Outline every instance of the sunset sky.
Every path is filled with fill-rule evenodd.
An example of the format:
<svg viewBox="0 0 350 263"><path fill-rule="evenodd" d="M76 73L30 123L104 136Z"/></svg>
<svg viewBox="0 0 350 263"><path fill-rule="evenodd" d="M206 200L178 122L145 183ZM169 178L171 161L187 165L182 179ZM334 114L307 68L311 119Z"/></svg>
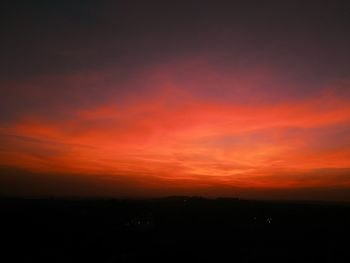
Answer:
<svg viewBox="0 0 350 263"><path fill-rule="evenodd" d="M244 198L273 199L308 199L350 201L350 5L345 1L68 1L13 1L1 8L0 79L0 194L27 196L112 196L119 197L162 196L178 194L212 196L236 196Z"/></svg>

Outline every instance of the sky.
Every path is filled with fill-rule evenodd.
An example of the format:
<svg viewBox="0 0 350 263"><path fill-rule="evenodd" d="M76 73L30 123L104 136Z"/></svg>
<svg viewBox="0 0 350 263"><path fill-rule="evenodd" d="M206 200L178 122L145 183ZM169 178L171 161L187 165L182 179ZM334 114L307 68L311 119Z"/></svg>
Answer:
<svg viewBox="0 0 350 263"><path fill-rule="evenodd" d="M0 195L43 196L148 197L174 195L237 196L242 198L324 200L350 201L350 5L345 1L77 1L28 1L4 2L0 14Z"/></svg>

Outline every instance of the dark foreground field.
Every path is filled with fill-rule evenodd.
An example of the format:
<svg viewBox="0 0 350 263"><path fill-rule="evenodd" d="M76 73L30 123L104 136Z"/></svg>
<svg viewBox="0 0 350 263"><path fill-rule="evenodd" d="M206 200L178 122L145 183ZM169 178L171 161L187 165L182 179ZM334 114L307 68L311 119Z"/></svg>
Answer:
<svg viewBox="0 0 350 263"><path fill-rule="evenodd" d="M229 199L210 199L183 197L172 197L160 199L134 200L94 200L12 199L4 198L0 200L1 207L1 238L3 242L1 256L1 262L163 262L350 262L350 207L342 204L274 202L264 202Z"/></svg>

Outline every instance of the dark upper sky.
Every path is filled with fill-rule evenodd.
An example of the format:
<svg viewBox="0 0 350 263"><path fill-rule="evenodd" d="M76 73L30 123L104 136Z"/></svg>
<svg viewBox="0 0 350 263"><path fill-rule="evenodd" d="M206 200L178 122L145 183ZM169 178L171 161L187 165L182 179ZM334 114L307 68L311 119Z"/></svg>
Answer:
<svg viewBox="0 0 350 263"><path fill-rule="evenodd" d="M55 181L45 174L53 174L67 185L74 186L69 194L89 194L82 190L87 181L103 177L103 185L109 185L106 194L145 195L175 193L234 194L238 187L243 196L265 197L275 191L289 190L288 198L298 198L291 193L296 189L303 192L305 198L341 199L342 193L350 186L350 142L347 135L350 131L350 4L345 1L10 1L2 4L0 31L0 162L5 187L1 187L2 193L47 194L39 185L55 185ZM105 190L94 190L94 194L103 194ZM329 191L338 196L327 195Z"/></svg>

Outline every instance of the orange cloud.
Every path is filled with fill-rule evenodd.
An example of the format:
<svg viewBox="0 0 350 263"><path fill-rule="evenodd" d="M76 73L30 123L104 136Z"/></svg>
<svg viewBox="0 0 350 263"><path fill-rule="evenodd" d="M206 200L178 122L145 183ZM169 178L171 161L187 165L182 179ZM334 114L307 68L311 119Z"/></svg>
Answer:
<svg viewBox="0 0 350 263"><path fill-rule="evenodd" d="M318 187L330 185L349 186L346 169L350 168L350 144L345 134L335 137L339 129L350 129L350 103L346 97L340 97L335 93L326 93L316 96L299 99L288 99L250 103L242 103L235 99L218 100L197 96L195 90L180 86L181 82L175 81L167 76L165 71L147 79L146 85L154 84L155 88L143 94L128 95L123 100L111 98L104 104L74 110L67 117L58 119L29 115L0 127L0 135L3 145L0 154L0 163L42 172L54 173L77 173L97 176L101 174L132 179L143 178L143 184L161 188L162 184L179 187L222 185L236 187L267 188ZM242 97L255 95L254 85L253 81L239 81L216 75L210 83L219 78L227 91L231 85L241 84L247 86L247 92L240 86ZM199 83L205 85L201 77L197 76Z"/></svg>

